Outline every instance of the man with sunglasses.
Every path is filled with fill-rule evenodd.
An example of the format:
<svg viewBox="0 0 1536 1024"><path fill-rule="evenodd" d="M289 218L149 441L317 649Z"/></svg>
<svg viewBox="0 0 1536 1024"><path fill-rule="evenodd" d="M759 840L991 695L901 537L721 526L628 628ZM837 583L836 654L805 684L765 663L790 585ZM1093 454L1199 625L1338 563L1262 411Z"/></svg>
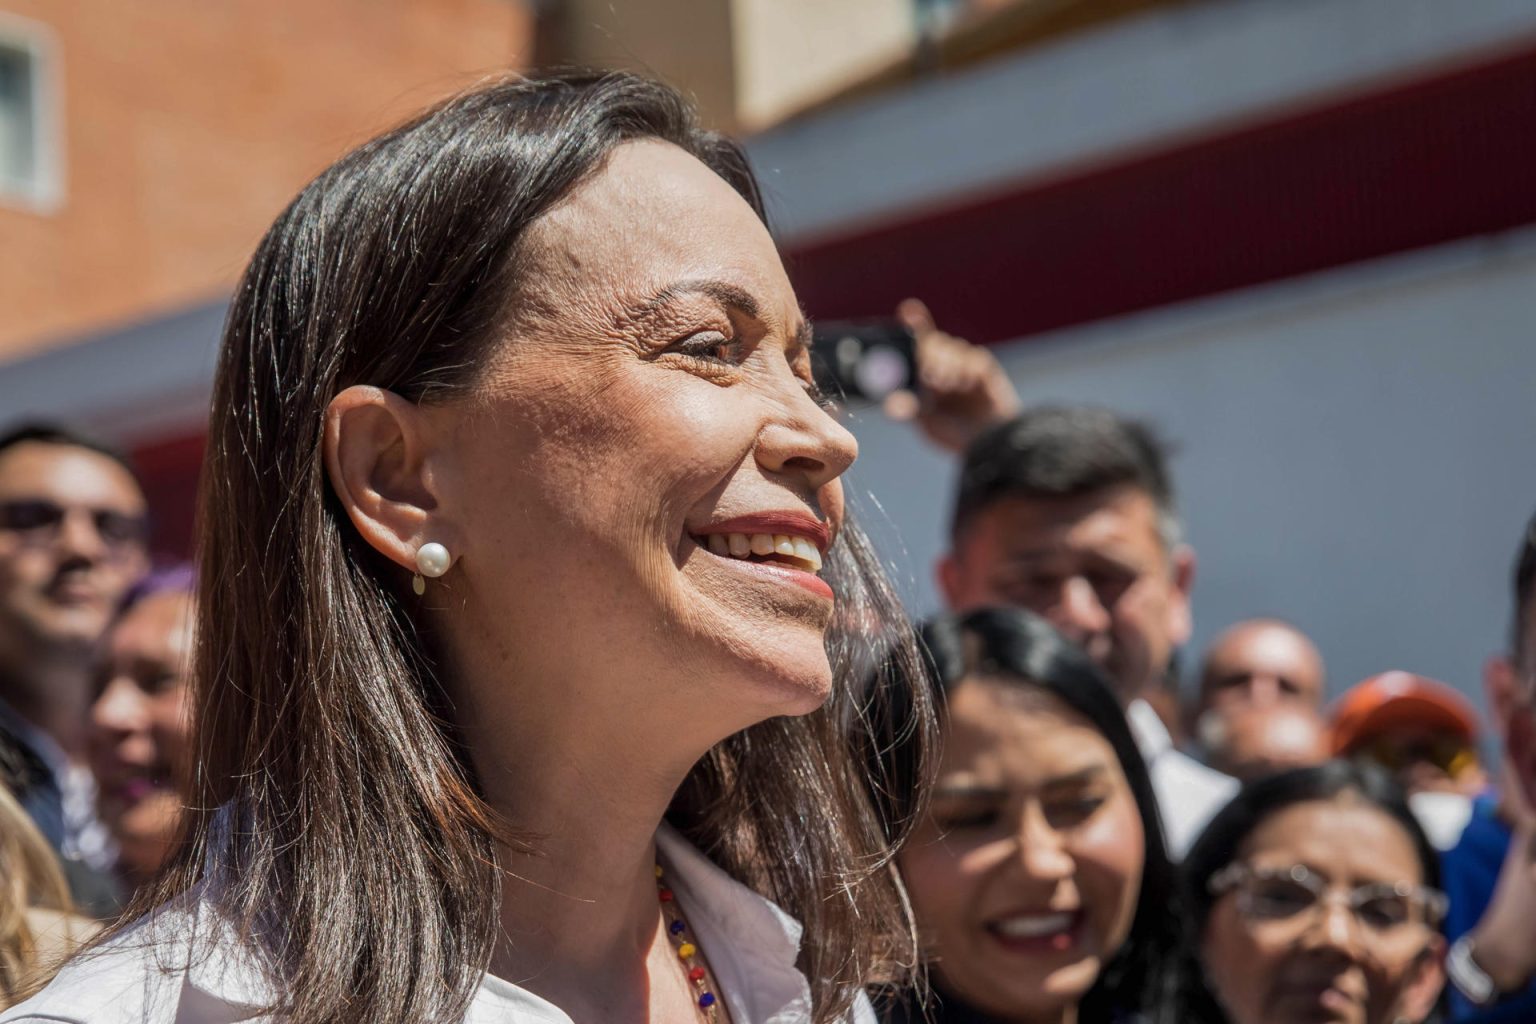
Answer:
<svg viewBox="0 0 1536 1024"><path fill-rule="evenodd" d="M110 856L106 835L95 815L95 788L85 764L86 721L99 642L127 591L147 570L145 497L126 460L109 449L64 427L28 423L0 435L0 773L71 868L80 862L100 868Z"/></svg>

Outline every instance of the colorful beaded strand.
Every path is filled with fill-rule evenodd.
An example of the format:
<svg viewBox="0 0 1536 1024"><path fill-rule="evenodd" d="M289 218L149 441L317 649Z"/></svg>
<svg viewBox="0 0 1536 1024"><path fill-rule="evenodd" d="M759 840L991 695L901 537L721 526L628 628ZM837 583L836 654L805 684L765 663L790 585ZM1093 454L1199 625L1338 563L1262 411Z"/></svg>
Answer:
<svg viewBox="0 0 1536 1024"><path fill-rule="evenodd" d="M702 1016L713 1024L718 1020L719 1001L713 989L712 979L700 949L689 937L689 930L673 892L665 885L663 868L658 864L655 869L658 887L658 896L667 925L667 933L696 993L695 1002Z"/></svg>

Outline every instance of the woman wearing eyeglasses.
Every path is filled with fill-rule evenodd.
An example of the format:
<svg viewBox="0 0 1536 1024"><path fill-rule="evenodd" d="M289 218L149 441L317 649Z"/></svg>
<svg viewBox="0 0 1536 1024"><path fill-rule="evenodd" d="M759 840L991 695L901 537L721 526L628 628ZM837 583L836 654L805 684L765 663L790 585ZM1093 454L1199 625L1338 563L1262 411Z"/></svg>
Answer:
<svg viewBox="0 0 1536 1024"><path fill-rule="evenodd" d="M1337 761L1271 776L1249 785L1213 819L1186 858L1184 870L1198 929L1206 984L1233 1024L1419 1024L1434 1013L1443 983L1443 942L1436 927L1445 909L1436 854L1393 781L1374 768Z"/></svg>

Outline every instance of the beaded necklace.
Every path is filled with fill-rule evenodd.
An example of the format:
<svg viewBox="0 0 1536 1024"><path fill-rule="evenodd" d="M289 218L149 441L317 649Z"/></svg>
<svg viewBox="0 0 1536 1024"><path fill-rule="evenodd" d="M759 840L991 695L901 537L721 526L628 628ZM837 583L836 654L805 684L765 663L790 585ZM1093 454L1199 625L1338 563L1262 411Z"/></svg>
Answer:
<svg viewBox="0 0 1536 1024"><path fill-rule="evenodd" d="M658 863L655 868L659 900L668 935L694 989L696 1005L701 1016L712 1024L718 1022L721 1005L715 993L714 979L697 944L693 939L675 895L665 882L663 868Z"/></svg>

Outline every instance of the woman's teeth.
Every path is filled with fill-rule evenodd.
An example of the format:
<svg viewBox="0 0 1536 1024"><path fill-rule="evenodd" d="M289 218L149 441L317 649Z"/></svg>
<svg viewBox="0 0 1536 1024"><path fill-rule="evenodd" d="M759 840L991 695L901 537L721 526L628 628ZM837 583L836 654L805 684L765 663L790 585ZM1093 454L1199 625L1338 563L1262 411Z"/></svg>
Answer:
<svg viewBox="0 0 1536 1024"><path fill-rule="evenodd" d="M993 922L991 928L1002 936L1010 938L1038 938L1068 931L1074 923L1074 915L1069 913L1044 915L1020 915Z"/></svg>
<svg viewBox="0 0 1536 1024"><path fill-rule="evenodd" d="M789 561L797 567L813 573L821 571L823 558L816 545L807 539L793 535L729 533L707 535L706 542L709 551L718 556L745 559L755 556L761 558L772 557Z"/></svg>

